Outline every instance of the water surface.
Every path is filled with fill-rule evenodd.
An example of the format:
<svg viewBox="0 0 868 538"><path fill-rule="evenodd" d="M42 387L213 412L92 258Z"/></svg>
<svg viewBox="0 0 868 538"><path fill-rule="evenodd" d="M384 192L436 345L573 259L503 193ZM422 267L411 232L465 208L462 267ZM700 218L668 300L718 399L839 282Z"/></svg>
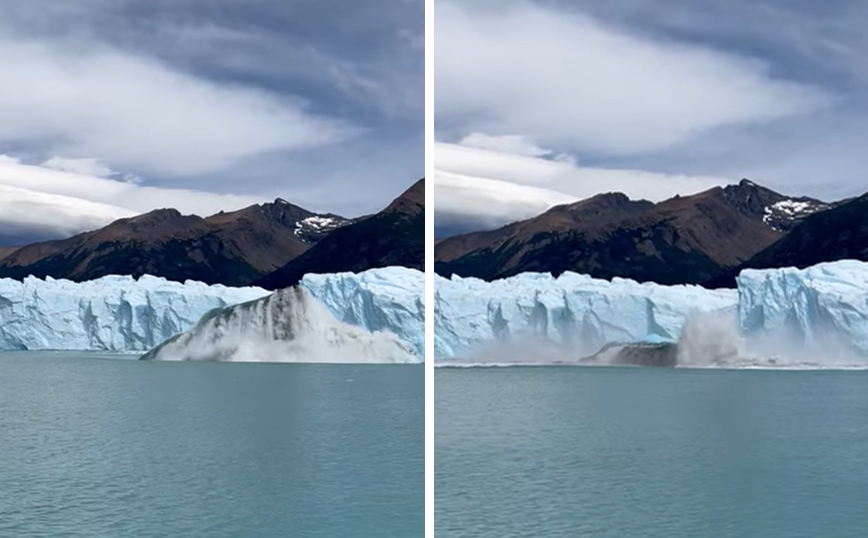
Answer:
<svg viewBox="0 0 868 538"><path fill-rule="evenodd" d="M78 354L0 354L0 537L262 537L422 537L424 532L424 373L422 365L353 365L202 363L170 363L91 358Z"/></svg>
<svg viewBox="0 0 868 538"><path fill-rule="evenodd" d="M514 367L506 368L440 368L435 373L435 526L437 538L578 537L742 538L863 537L868 534L868 372L687 370L628 368Z"/></svg>

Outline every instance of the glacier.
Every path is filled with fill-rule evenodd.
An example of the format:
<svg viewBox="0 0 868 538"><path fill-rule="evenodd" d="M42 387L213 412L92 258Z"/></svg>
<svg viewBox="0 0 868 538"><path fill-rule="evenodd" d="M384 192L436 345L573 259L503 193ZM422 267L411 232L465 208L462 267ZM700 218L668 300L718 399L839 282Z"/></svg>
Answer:
<svg viewBox="0 0 868 538"><path fill-rule="evenodd" d="M139 352L148 350L169 338L194 326L199 319L210 310L259 298L271 292L260 288L234 288L191 281L181 283L146 275L138 279L128 276L109 276L79 283L49 277L43 280L30 276L21 281L0 278L0 350L91 350L121 352Z"/></svg>
<svg viewBox="0 0 868 538"><path fill-rule="evenodd" d="M337 319L351 325L363 327L369 332L386 331L391 332L412 346L418 356L425 357L425 304L424 299L425 273L414 269L396 266L368 270L358 273L306 274L299 284L326 306Z"/></svg>
<svg viewBox="0 0 868 538"><path fill-rule="evenodd" d="M403 342L390 332L369 332L362 328L339 321L327 308L301 285L276 291L264 298L210 312L191 330L176 336L142 357L143 360L182 361L279 362L380 363L412 363L422 361L411 346Z"/></svg>
<svg viewBox="0 0 868 538"><path fill-rule="evenodd" d="M643 355L639 361L674 362L681 366L765 367L770 366L813 367L868 367L868 263L846 259L802 269L743 270L737 279L737 289L708 290L698 286L664 286L618 278L608 281L568 272L556 278L549 274L527 273L492 282L454 276L449 279L437 276L434 311L435 339L435 359L448 364L450 359L463 359L470 362L587 362L621 364L626 356Z"/></svg>
<svg viewBox="0 0 868 538"><path fill-rule="evenodd" d="M667 286L616 278L610 281L568 272L556 278L547 273L525 273L505 279L488 282L474 278L464 278L454 275L450 278L435 277L434 342L436 359L465 358L495 356L502 361L511 352L518 361L528 356L577 359L595 353L608 343L676 343L687 318L697 313L733 310L738 306L736 290L707 290L698 286Z"/></svg>
<svg viewBox="0 0 868 538"><path fill-rule="evenodd" d="M737 278L740 332L746 340L749 352L765 355L776 355L803 361L817 361L848 363L868 362L868 264L853 259L819 264L805 269L790 268L742 271Z"/></svg>
<svg viewBox="0 0 868 538"><path fill-rule="evenodd" d="M22 281L0 278L0 350L85 350L130 353L147 351L178 334L192 329L201 318L213 310L255 300L270 295L270 291L255 287L235 288L190 281L182 283L146 275L137 279L127 276L108 276L80 283L64 280L27 278ZM424 273L398 266L360 272L305 276L300 284L339 320L371 332L391 332L412 346L417 356L424 357Z"/></svg>

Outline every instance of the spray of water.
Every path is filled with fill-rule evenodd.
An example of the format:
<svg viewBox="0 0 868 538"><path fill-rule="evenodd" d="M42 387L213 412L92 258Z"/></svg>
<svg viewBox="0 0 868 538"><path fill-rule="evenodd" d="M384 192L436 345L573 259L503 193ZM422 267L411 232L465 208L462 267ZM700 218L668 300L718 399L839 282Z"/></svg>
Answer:
<svg viewBox="0 0 868 538"><path fill-rule="evenodd" d="M369 333L361 328L349 325L338 320L303 288L295 287L278 291L262 299L211 312L202 318L195 328L168 341L144 356L145 360L256 362L410 363L420 360L411 346L401 341L391 333L381 332Z"/></svg>
<svg viewBox="0 0 868 538"><path fill-rule="evenodd" d="M467 358L442 361L438 365L461 366L499 366L557 364L702 368L865 368L868 363L844 346L828 345L819 350L808 346L800 340L787 337L787 333L763 333L746 336L740 331L737 309L729 309L713 312L698 312L687 318L677 343L608 343L590 356L584 354L582 346L570 346L533 335L512 336L477 348Z"/></svg>
<svg viewBox="0 0 868 538"><path fill-rule="evenodd" d="M824 345L820 347L808 345L788 332L763 332L746 335L741 331L736 311L723 311L708 313L696 314L688 318L677 346L678 367L763 368L799 368L818 369L861 368L866 365L865 359L843 345Z"/></svg>
<svg viewBox="0 0 868 538"><path fill-rule="evenodd" d="M694 314L687 319L677 346L677 366L686 367L732 366L746 360L745 342L738 330L737 312L733 310L726 311Z"/></svg>

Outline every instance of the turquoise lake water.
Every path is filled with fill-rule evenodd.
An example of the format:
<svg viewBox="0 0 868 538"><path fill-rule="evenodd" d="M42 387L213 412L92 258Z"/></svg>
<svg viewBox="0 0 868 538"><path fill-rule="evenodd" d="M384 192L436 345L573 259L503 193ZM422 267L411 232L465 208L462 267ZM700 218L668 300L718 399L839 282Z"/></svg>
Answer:
<svg viewBox="0 0 868 538"><path fill-rule="evenodd" d="M626 368L512 367L508 368L441 368L435 373L435 525L437 538L575 537L746 538L868 537L868 372L794 371L717 371Z"/></svg>
<svg viewBox="0 0 868 538"><path fill-rule="evenodd" d="M314 537L422 537L424 533L424 368L420 365L315 365L293 364L159 363L93 358L76 354L0 354L0 538L69 537Z"/></svg>

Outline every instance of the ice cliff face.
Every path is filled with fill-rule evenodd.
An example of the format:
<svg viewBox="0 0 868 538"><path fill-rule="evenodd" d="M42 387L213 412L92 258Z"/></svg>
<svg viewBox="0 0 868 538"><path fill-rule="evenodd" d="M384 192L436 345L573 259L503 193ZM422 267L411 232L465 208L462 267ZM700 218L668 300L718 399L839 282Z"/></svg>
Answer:
<svg viewBox="0 0 868 538"><path fill-rule="evenodd" d="M409 363L421 361L412 348L389 332L370 332L337 320L332 313L301 286L276 291L264 298L209 313L193 329L170 340L144 356L144 360L165 360L188 361L202 360L262 362Z"/></svg>
<svg viewBox="0 0 868 538"><path fill-rule="evenodd" d="M736 307L737 295L734 290L708 290L695 286L665 286L616 278L611 282L573 273L565 273L556 279L549 274L526 273L514 277L491 282L454 276L450 279L436 277L435 316L435 357L439 359L493 356L500 357L512 353L524 358L545 355L567 359L577 359L595 353L607 343L653 343L676 342L688 317L696 313L732 310Z"/></svg>
<svg viewBox="0 0 868 538"><path fill-rule="evenodd" d="M609 364L644 364L690 366L760 367L775 366L810 367L868 367L868 263L846 260L802 269L744 270L737 280L738 290L710 290L689 286L662 286L619 279L609 282L567 272L557 279L545 274L527 274L489 283L474 279L438 278L435 308L435 350L437 359L463 358L502 361L565 360Z"/></svg>
<svg viewBox="0 0 868 538"><path fill-rule="evenodd" d="M824 263L802 270L791 268L764 270L745 270L737 277L740 331L748 341L752 353L791 357L807 361L819 360L851 362L855 359L868 360L868 263L852 260L843 260L838 262Z"/></svg>
<svg viewBox="0 0 868 538"><path fill-rule="evenodd" d="M234 288L217 285L210 286L197 282L180 283L146 275L137 280L124 276L108 276L96 280L79 283L63 280L27 278L23 282L0 278L0 350L97 350L127 352L142 352L153 348L173 336L193 328L202 317L212 310L250 301L267 296L270 292L260 288ZM417 356L424 357L424 274L411 269L394 267L371 270L357 274L307 275L301 284L339 320L369 331L390 331L412 346Z"/></svg>
<svg viewBox="0 0 868 538"><path fill-rule="evenodd" d="M200 318L210 310L259 298L269 292L259 288L232 288L219 285L210 286L197 282L178 283L146 275L137 280L126 276L108 276L96 280L80 283L63 280L27 278L22 282L10 279L0 279L0 350L99 350L127 352L148 350L174 335L193 327Z"/></svg>
<svg viewBox="0 0 868 538"><path fill-rule="evenodd" d="M403 267L387 267L358 273L310 274L303 277L300 285L326 306L338 320L364 328L370 332L381 331L391 332L412 346L419 357L424 357L425 331L425 310L424 299L425 277L423 272Z"/></svg>

